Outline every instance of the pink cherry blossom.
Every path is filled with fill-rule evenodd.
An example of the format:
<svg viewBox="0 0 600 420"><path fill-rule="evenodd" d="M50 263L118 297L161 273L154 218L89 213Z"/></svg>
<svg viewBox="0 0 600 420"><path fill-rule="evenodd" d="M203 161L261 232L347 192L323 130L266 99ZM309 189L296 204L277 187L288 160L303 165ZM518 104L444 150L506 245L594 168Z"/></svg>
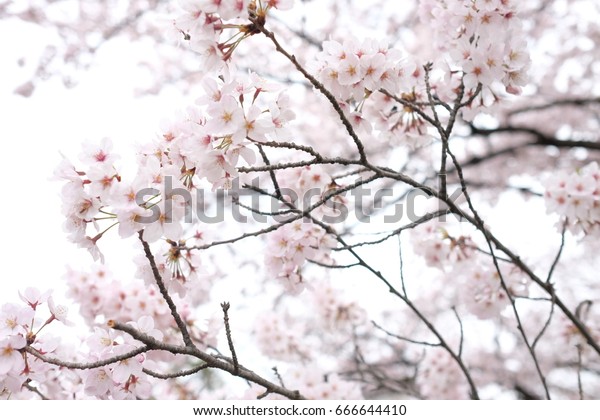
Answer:
<svg viewBox="0 0 600 420"><path fill-rule="evenodd" d="M129 1L125 8L104 1L71 14L60 1L37 0L36 8L9 5L7 36L22 32L31 35L24 47L5 54L22 76L7 103L18 118L6 118L6 182L24 193L25 200L9 188L5 204L20 203L20 209L43 209L44 218L21 219L27 212L16 211L14 222L30 245L26 250L14 235L7 237L7 250L25 255L28 265L6 255L19 269L6 277L22 286L15 304L0 302L0 397L14 399L385 399L597 399L600 394L597 360L600 349L597 246L600 235L600 200L598 76L598 15L586 0L566 0L540 7L540 1L481 0L355 1L229 0ZM80 150L57 156L54 177L59 203L42 195L48 160L14 136L13 129L35 138L21 122L43 123L45 147L70 138L72 127L90 128ZM43 246L58 209L67 241L91 254L72 261L64 277L66 297L27 286L27 278L60 278L41 257L61 258L61 253ZM79 116L67 107L41 107L49 82L56 97L84 99ZM57 112L67 108L72 114L63 122ZM224 216L207 220L200 211ZM99 85L111 101L97 97Z"/></svg>
<svg viewBox="0 0 600 420"><path fill-rule="evenodd" d="M34 317L35 311L31 305L25 307L16 305L9 303L2 304L0 311L0 335L5 336L20 334L25 335Z"/></svg>

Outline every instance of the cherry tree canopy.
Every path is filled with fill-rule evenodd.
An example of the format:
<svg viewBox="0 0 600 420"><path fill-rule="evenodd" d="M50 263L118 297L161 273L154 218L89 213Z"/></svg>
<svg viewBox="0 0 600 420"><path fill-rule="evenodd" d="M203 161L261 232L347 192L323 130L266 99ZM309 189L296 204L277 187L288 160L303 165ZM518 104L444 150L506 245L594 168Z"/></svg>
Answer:
<svg viewBox="0 0 600 420"><path fill-rule="evenodd" d="M60 80L68 90L105 55L124 50L145 77L126 80L140 98L178 92L183 102L160 122L146 121L157 132L131 154L120 146L129 140L92 133L96 140L82 141L81 153L56 162L55 180L61 185L61 202L47 204L62 208L65 237L55 239L89 251L88 261L64 274L68 295L64 297L28 286L25 272L19 300L5 295L0 311L0 395L6 398L193 399L289 398L296 399L427 398L591 399L600 397L600 317L597 248L600 237L600 48L600 5L584 0L418 0L410 1L294 0L116 0L103 2L36 0L0 3L1 26L19 32L44 31L47 45L36 54L21 52L28 74L15 85L13 94L32 99L46 82ZM125 276L104 252L116 248L133 248L134 276Z"/></svg>

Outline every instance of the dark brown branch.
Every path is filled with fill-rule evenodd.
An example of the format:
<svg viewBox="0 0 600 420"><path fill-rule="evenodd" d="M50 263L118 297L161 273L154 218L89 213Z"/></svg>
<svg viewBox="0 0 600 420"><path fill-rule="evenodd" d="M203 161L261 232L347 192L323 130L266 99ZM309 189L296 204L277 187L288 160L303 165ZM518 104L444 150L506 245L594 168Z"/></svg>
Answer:
<svg viewBox="0 0 600 420"><path fill-rule="evenodd" d="M125 353L102 360L87 363L75 362L70 362L51 357L41 353L37 350L30 346L25 347L26 352L43 361L50 364L71 369L84 370L93 369L113 364L125 360L129 359L139 354L144 353L149 350L149 346L143 346Z"/></svg>
<svg viewBox="0 0 600 420"><path fill-rule="evenodd" d="M333 269L346 269L358 266L359 265L358 263L354 263L342 265L328 264L317 261L316 260L308 259L307 261L311 263L324 268Z"/></svg>
<svg viewBox="0 0 600 420"><path fill-rule="evenodd" d="M259 142L255 140L251 140L255 143L263 146L275 148L281 148L301 151L311 155L316 159L320 161L324 160L323 156L316 151L312 147L290 142L283 142L269 141Z"/></svg>
<svg viewBox="0 0 600 420"><path fill-rule="evenodd" d="M272 182L274 186L275 194L275 196L279 198L282 197L280 187L275 174L274 170L270 170L269 173ZM266 166L271 166L271 163L266 154L261 144L257 144L257 147Z"/></svg>
<svg viewBox="0 0 600 420"><path fill-rule="evenodd" d="M340 106L337 100L332 93L328 90L297 61L296 57L285 50L278 41L273 32L267 30L261 23L254 19L253 23L274 45L277 51L287 58L302 75L319 91L326 97L338 115L342 123L353 140L357 148L361 163L366 163L367 159L364 146L355 131L351 123L346 116Z"/></svg>
<svg viewBox="0 0 600 420"><path fill-rule="evenodd" d="M462 357L463 346L464 342L464 335L463 324L459 314L458 313L455 307L451 307L458 321L460 329L460 338L458 356Z"/></svg>
<svg viewBox="0 0 600 420"><path fill-rule="evenodd" d="M186 346L190 347L194 346L185 323L179 314L175 305L165 286L148 243L143 238L143 230L138 232L139 239L143 246L145 255L150 264L153 275L163 299L165 300L176 323L179 329Z"/></svg>
<svg viewBox="0 0 600 420"><path fill-rule="evenodd" d="M600 150L600 142L596 141L582 140L560 140L554 137L549 136L534 128L520 126L506 125L491 129L478 128L470 124L471 132L474 135L489 136L498 133L523 133L532 135L536 139L534 142L526 144L528 146L553 146L561 148L569 148L580 147L595 150Z"/></svg>
<svg viewBox="0 0 600 420"><path fill-rule="evenodd" d="M600 96L595 98L569 98L556 100L548 103L537 105L533 105L519 108L512 110L508 113L508 116L512 116L516 114L528 112L533 111L538 111L547 109L555 107L570 106L583 106L593 104L600 104Z"/></svg>
<svg viewBox="0 0 600 420"><path fill-rule="evenodd" d="M301 399L305 399L297 390L293 391L280 386L265 379L240 364L236 370L232 363L209 354L195 347L174 345L161 342L146 334L140 332L130 325L114 322L112 326L114 329L128 333L135 339L145 344L148 350L159 350L168 352L177 355L188 355L203 361L209 368L213 368L221 370L263 387L270 393L275 393L294 400Z"/></svg>
<svg viewBox="0 0 600 420"><path fill-rule="evenodd" d="M188 376L195 374L210 367L209 365L205 364L193 368L177 372L164 374L160 373L144 368L141 370L146 374L150 376L154 377L158 379L172 379L181 377Z"/></svg>
<svg viewBox="0 0 600 420"><path fill-rule="evenodd" d="M241 173L264 172L303 167L318 164L340 165L344 165L344 166L361 164L361 162L350 159L339 158L329 159L322 158L316 159L300 161L274 164L261 166L241 167L235 168Z"/></svg>
<svg viewBox="0 0 600 420"><path fill-rule="evenodd" d="M224 321L225 328L228 345L231 353L234 370L234 375L237 375L239 371L239 365L232 337L228 313L230 306L229 302L223 302L221 305L223 311Z"/></svg>
<svg viewBox="0 0 600 420"><path fill-rule="evenodd" d="M529 391L519 384L517 384L514 389L522 398L519 399L528 400L540 400L541 398L533 393Z"/></svg>

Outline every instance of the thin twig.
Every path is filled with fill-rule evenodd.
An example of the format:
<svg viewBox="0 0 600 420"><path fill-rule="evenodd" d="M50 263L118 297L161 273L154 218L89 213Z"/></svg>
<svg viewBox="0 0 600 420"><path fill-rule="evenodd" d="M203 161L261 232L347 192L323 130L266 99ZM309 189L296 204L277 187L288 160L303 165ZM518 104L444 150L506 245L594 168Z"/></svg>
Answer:
<svg viewBox="0 0 600 420"><path fill-rule="evenodd" d="M577 369L577 379L579 396L580 400L584 400L584 395L582 381L581 377L582 363L582 347L579 343L576 347L577 347L578 358Z"/></svg>
<svg viewBox="0 0 600 420"><path fill-rule="evenodd" d="M596 103L600 103L600 97L596 97L592 98L573 98L559 99L552 102L547 103L538 105L532 105L512 110L506 115L511 116L516 114L521 113L533 111L538 111L548 109L553 107L570 106L583 106Z"/></svg>
<svg viewBox="0 0 600 420"><path fill-rule="evenodd" d="M447 151L455 166L460 180L462 189L468 206L474 217L475 226L483 233L490 252L492 256L492 260L500 281L501 286L508 297L515 317L520 334L531 356L543 386L547 399L550 399L550 393L543 373L534 349L530 343L521 321L520 315L516 307L515 300L510 291L505 281L501 270L499 266L499 261L495 253L492 245L492 241L488 235L488 232L483 221L475 209L468 191L466 185L464 176L458 160L448 146Z"/></svg>
<svg viewBox="0 0 600 420"><path fill-rule="evenodd" d="M277 51L287 58L294 66L312 85L326 97L338 115L342 123L353 140L357 148L360 158L360 163L366 163L367 159L363 143L361 142L352 125L341 108L337 100L332 93L328 90L297 61L296 57L285 50L278 41L274 33L266 29L261 23L253 19L253 23L261 33L262 32L273 43Z"/></svg>
<svg viewBox="0 0 600 420"><path fill-rule="evenodd" d="M33 386L28 382L30 381L26 381L22 386L32 392L36 394L43 400L49 400L49 398L42 393L37 387Z"/></svg>
<svg viewBox="0 0 600 420"><path fill-rule="evenodd" d="M558 251L552 264L546 279L546 284L548 285L551 295L551 300L550 311L545 323L540 331L535 338L532 343L532 348L535 348L537 344L549 326L551 322L554 313L556 296L554 286L551 282L552 277L554 270L557 265L561 255L564 248L565 240L566 226L566 222L565 222L562 229L561 236L561 243Z"/></svg>
<svg viewBox="0 0 600 420"><path fill-rule="evenodd" d="M428 221L441 216L451 213L451 210L440 210L426 214L413 222L409 223L398 228L388 233L384 237L380 238L370 241L364 241L349 245L332 248L332 251L341 251L346 250L350 248L356 248L369 245L374 245L382 243L406 230L412 229Z"/></svg>
<svg viewBox="0 0 600 420"><path fill-rule="evenodd" d="M358 266L360 264L356 263L352 263L343 265L332 264L329 264L321 262L311 259L307 259L307 261L311 263L324 268L333 269L346 269Z"/></svg>
<svg viewBox="0 0 600 420"><path fill-rule="evenodd" d="M389 292L403 301L410 309L426 326L435 336L440 341L439 345L445 349L452 358L456 362L463 373L470 387L471 398L475 399L479 399L479 395L474 381L464 362L452 349L444 339L441 334L433 324L416 306L411 300L406 298L403 294L399 292L381 272L376 270L361 257L358 254L354 249L349 248L348 252L355 257L359 264L374 275L387 286ZM343 238L328 225L311 217L311 221L320 226L328 233L335 237L338 242L347 248L348 245Z"/></svg>
<svg viewBox="0 0 600 420"><path fill-rule="evenodd" d="M322 155L315 151L312 147L291 142L264 141L258 142L260 141L249 139L258 145L265 146L275 148L282 148L302 151L311 155L318 161L325 160Z"/></svg>
<svg viewBox="0 0 600 420"><path fill-rule="evenodd" d="M432 347L440 347L442 343L433 343L422 341L415 340L402 336L392 333L388 331L379 325L374 321L371 321L374 327L375 327L383 332L387 335L393 338L395 338L399 340L408 342L414 344Z"/></svg>
<svg viewBox="0 0 600 420"><path fill-rule="evenodd" d="M281 192L281 190L274 171L273 170L269 170L269 174L271 178L272 184L273 182L275 192L275 196L278 198L282 197ZM271 164L261 144L257 144L257 147L266 166L270 166Z"/></svg>
<svg viewBox="0 0 600 420"><path fill-rule="evenodd" d="M565 236L567 224L566 220L563 224L561 234L561 241L558 252L557 253L552 264L547 276L546 283L546 284L550 285L552 276L561 256L565 243Z"/></svg>
<svg viewBox="0 0 600 420"><path fill-rule="evenodd" d="M272 367L272 371L273 371L275 376L278 380L281 386L284 387L285 387L285 385L281 376L277 368L278 367Z"/></svg>
<svg viewBox="0 0 600 420"><path fill-rule="evenodd" d="M239 371L239 365L232 337L230 326L230 322L228 312L230 308L230 304L227 302L223 302L221 305L223 311L224 321L225 328L228 345L231 353L234 370L233 374L237 375Z"/></svg>
<svg viewBox="0 0 600 420"><path fill-rule="evenodd" d="M162 296L165 301L166 302L182 336L185 346L192 347L194 346L186 325L179 313L174 302L168 292L165 286L148 243L143 238L143 229L138 232L139 239L143 246L144 252L146 257L149 262L155 280Z"/></svg>
<svg viewBox="0 0 600 420"><path fill-rule="evenodd" d="M429 63L423 67L425 72L424 79L427 95L429 102L429 106L432 112L433 116L434 127L438 130L442 143L442 147L439 173L438 173L440 184L439 190L442 197L447 197L447 173L446 168L447 154L446 150L449 139L448 135L452 128L446 130L442 127L436 108L431 90L429 75L432 65L433 64ZM457 98L457 102L459 103L462 96L462 89ZM464 86L461 82L461 87Z"/></svg>
<svg viewBox="0 0 600 420"><path fill-rule="evenodd" d="M463 346L464 340L464 335L463 324L461 319L455 307L451 307L459 323L460 331L460 338L458 356L462 357Z"/></svg>
<svg viewBox="0 0 600 420"><path fill-rule="evenodd" d="M408 299L408 297L405 283L404 272L404 267L402 253L402 248L401 237L400 239L401 232L398 232L397 237L398 244L399 264L400 277L402 289L405 298Z"/></svg>

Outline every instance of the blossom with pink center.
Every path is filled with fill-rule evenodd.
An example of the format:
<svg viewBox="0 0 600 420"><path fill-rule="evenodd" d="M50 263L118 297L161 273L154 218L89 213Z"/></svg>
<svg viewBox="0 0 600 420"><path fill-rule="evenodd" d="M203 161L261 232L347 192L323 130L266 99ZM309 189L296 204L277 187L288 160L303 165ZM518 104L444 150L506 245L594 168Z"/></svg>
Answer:
<svg viewBox="0 0 600 420"><path fill-rule="evenodd" d="M590 234L596 232L600 219L600 169L595 161L577 171L572 173L560 171L548 177L544 184L545 188L544 196L548 213L557 213L561 218L561 223L567 223L568 229L575 233Z"/></svg>
<svg viewBox="0 0 600 420"><path fill-rule="evenodd" d="M39 289L32 287L27 287L23 293L19 292L19 298L26 303L34 310L38 307L37 306L46 302L50 296L53 290L48 290L43 293L39 291Z"/></svg>
<svg viewBox="0 0 600 420"><path fill-rule="evenodd" d="M266 4L270 7L276 8L280 10L290 10L293 6L294 0L266 0Z"/></svg>
<svg viewBox="0 0 600 420"><path fill-rule="evenodd" d="M83 144L83 151L79 158L84 164L92 166L97 165L103 165L110 166L120 157L112 152L113 147L111 139L103 139L99 145L87 142Z"/></svg>

